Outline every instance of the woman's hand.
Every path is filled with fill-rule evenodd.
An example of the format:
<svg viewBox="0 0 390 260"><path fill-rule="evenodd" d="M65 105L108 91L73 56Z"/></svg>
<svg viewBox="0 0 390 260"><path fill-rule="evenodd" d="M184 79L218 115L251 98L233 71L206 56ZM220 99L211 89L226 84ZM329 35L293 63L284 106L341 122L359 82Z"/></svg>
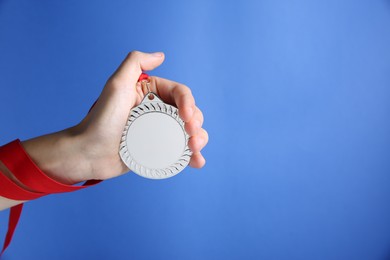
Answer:
<svg viewBox="0 0 390 260"><path fill-rule="evenodd" d="M68 184L72 184L91 179L109 179L130 171L119 157L119 147L121 136L127 120L130 109L139 104L145 92L137 81L143 71L152 70L160 65L164 59L164 54L159 52L150 54L134 51L129 54L116 71L108 80L97 102L91 111L78 125L60 132L36 138L23 142L23 146L37 164L47 175L56 180ZM203 120L203 114L196 105L190 89L182 84L156 77L151 77L151 90L159 94L162 100L178 107L180 116L185 122L186 132L190 135L189 146L193 153L190 163L191 167L200 168L206 163L200 151L208 143L208 133L202 128Z"/></svg>

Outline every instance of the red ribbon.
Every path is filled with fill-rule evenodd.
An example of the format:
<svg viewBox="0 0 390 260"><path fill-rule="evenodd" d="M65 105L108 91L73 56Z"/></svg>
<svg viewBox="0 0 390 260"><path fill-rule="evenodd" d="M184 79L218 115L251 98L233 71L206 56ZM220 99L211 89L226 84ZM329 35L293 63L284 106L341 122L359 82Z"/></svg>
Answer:
<svg viewBox="0 0 390 260"><path fill-rule="evenodd" d="M100 180L91 180L86 182L81 186L73 186L60 183L50 178L39 169L26 152L18 139L10 143L0 147L0 160L22 184L29 188L29 190L25 190L7 177L0 171L0 188L1 186L0 196L10 199L23 201L36 199L49 194L56 193L69 192L82 189L100 182ZM11 241L23 208L23 204L19 204L11 208L10 212L8 229L2 250L0 255L4 252L9 245Z"/></svg>
<svg viewBox="0 0 390 260"><path fill-rule="evenodd" d="M149 75L145 73L142 73L139 78L138 81L139 82L143 80L145 80L149 79Z"/></svg>

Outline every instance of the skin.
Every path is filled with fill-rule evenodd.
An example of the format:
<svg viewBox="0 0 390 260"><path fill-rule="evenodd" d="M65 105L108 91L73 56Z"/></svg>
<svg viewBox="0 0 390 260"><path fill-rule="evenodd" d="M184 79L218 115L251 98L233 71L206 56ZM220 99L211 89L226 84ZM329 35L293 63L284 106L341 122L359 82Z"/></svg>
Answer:
<svg viewBox="0 0 390 260"><path fill-rule="evenodd" d="M119 176L129 171L120 158L118 152L121 135L126 123L130 109L140 103L146 91L137 81L142 71L150 71L162 64L164 60L164 54L160 52L154 53L145 53L134 51L127 56L119 67L108 80L96 104L87 116L78 124L62 131L38 137L22 142L25 149L33 160L49 177L66 184L73 184L92 179L105 180ZM201 111L195 104L195 100L189 88L182 84L158 77L151 77L150 89L158 94L165 101L178 107L180 116L185 123L186 132L190 135L189 146L193 153L190 163L190 167L201 168L205 165L205 160L201 153L208 141L208 133L202 128L203 120L203 115ZM0 210L25 202L12 200L0 196ZM15 182L23 186L1 163L0 170Z"/></svg>

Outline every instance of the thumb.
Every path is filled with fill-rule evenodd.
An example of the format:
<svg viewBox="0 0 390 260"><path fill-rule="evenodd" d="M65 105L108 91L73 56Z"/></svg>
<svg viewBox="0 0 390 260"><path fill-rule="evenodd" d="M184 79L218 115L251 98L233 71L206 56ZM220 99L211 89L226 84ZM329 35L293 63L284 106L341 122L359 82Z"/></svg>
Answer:
<svg viewBox="0 0 390 260"><path fill-rule="evenodd" d="M164 60L164 56L163 52L147 53L136 51L131 51L127 56L116 71L111 77L110 79L116 82L124 87L130 87L134 88L134 87L137 82L139 77L143 71L152 70L162 64Z"/></svg>
<svg viewBox="0 0 390 260"><path fill-rule="evenodd" d="M96 104L87 116L84 121L100 126L110 126L110 130L114 133L120 133L124 126L130 109L135 105L137 96L136 89L136 83L143 70L151 70L159 66L164 60L164 55L162 52L150 53L145 53L137 51L134 51L128 54L128 55L108 81L96 103ZM103 127L99 127L96 129L105 128Z"/></svg>

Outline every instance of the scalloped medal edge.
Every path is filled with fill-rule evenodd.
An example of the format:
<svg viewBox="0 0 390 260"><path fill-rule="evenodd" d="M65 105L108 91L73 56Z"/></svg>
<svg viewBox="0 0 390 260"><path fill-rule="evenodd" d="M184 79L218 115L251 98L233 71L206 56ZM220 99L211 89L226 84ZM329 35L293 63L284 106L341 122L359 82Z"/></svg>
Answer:
<svg viewBox="0 0 390 260"><path fill-rule="evenodd" d="M119 152L121 159L130 170L143 177L151 179L163 179L175 176L183 170L189 163L192 153L188 146L189 137L184 128L184 121L179 116L177 108L163 102L156 93L151 92L147 94L139 105L131 109L126 125L122 134ZM136 119L144 114L151 113L154 112L159 112L170 116L178 122L182 129L185 135L185 147L182 156L173 164L165 168L153 169L147 168L134 160L129 153L126 140L128 131L130 126ZM154 100L147 100L150 94L154 95Z"/></svg>

